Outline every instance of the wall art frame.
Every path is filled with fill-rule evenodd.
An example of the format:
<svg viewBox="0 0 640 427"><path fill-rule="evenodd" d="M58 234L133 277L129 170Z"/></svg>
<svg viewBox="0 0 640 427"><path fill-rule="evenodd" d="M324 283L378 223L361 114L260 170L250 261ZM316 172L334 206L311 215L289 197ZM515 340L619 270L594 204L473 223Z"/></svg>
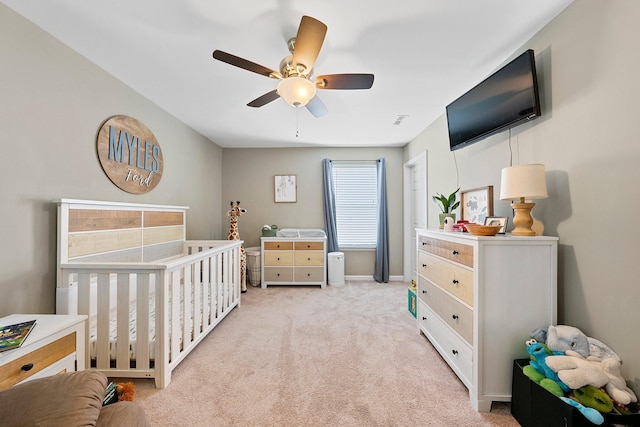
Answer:
<svg viewBox="0 0 640 427"><path fill-rule="evenodd" d="M493 217L493 186L489 186L481 187L463 191L461 193L461 201L460 205L461 213L461 219L469 221L471 223L484 224L486 216Z"/></svg>
<svg viewBox="0 0 640 427"><path fill-rule="evenodd" d="M274 180L274 195L276 203L297 203L297 175L275 175Z"/></svg>

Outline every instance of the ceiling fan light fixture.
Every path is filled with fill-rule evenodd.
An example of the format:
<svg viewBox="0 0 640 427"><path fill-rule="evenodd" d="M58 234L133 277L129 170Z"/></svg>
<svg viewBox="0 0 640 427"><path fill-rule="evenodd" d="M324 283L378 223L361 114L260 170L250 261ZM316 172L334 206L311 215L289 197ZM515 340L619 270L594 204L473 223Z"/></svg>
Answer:
<svg viewBox="0 0 640 427"><path fill-rule="evenodd" d="M278 84L277 89L277 93L290 105L296 107L304 107L316 94L316 87L309 79L293 76L281 80Z"/></svg>

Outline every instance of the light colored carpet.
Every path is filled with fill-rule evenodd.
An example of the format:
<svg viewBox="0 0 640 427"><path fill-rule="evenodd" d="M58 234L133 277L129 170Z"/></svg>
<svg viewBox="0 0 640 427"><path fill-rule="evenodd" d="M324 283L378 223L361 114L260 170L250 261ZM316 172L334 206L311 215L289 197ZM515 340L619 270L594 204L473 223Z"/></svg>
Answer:
<svg viewBox="0 0 640 427"><path fill-rule="evenodd" d="M136 401L143 406L153 426L481 426L518 426L506 403L494 403L492 413L482 414L471 409L467 390L418 329L416 321L407 310L407 287L405 283L347 282L343 287L271 287L264 289L250 287L242 297L242 306L236 309L174 370L171 383L165 390L155 390L152 380L136 380Z"/></svg>

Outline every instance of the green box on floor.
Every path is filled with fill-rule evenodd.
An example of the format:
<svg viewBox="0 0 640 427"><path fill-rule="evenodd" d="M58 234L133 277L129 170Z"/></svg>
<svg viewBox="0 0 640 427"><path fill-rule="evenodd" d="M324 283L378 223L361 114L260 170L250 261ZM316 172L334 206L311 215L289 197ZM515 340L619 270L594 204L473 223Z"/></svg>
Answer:
<svg viewBox="0 0 640 427"><path fill-rule="evenodd" d="M416 299L416 292L412 288L408 288L408 310L413 316L417 318L416 305L417 304Z"/></svg>

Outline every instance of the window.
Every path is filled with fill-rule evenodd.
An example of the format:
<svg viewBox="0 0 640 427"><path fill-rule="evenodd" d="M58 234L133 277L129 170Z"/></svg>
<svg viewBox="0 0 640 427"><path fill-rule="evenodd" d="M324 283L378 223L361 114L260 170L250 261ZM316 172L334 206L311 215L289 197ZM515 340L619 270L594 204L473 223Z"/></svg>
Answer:
<svg viewBox="0 0 640 427"><path fill-rule="evenodd" d="M377 237L377 171L376 162L361 161L355 162L333 161L333 175L336 211L336 224L339 249L358 248L375 248Z"/></svg>

